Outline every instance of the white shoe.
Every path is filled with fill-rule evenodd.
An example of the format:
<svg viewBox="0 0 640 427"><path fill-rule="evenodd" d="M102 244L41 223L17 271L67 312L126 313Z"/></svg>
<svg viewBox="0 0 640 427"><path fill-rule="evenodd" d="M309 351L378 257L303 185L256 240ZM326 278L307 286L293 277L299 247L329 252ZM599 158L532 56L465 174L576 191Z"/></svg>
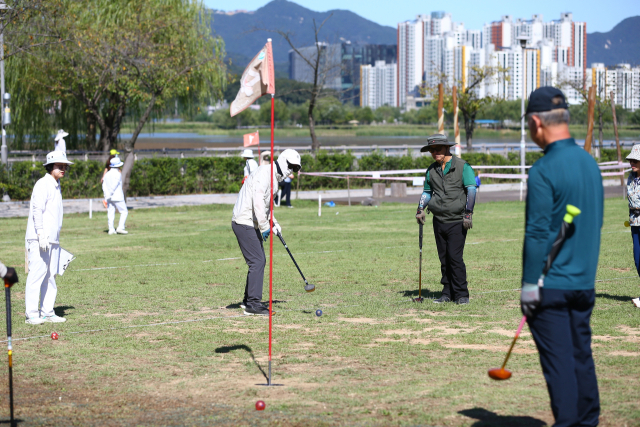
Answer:
<svg viewBox="0 0 640 427"><path fill-rule="evenodd" d="M31 318L27 318L25 321L26 324L37 325L43 324L46 321L42 318L38 317L29 317Z"/></svg>
<svg viewBox="0 0 640 427"><path fill-rule="evenodd" d="M108 232L109 235L114 235L116 234L116 230L112 229L111 228Z"/></svg>
<svg viewBox="0 0 640 427"><path fill-rule="evenodd" d="M128 230L127 232L126 230L122 228L118 228L117 230L116 228L116 233L118 234L122 234L124 235L128 234Z"/></svg>
<svg viewBox="0 0 640 427"><path fill-rule="evenodd" d="M54 314L55 315L49 316L45 316L41 319L43 322L58 323L62 323L66 322L66 319L62 317L58 316Z"/></svg>
<svg viewBox="0 0 640 427"><path fill-rule="evenodd" d="M640 297L633 299L632 300L632 301L636 307L640 308Z"/></svg>

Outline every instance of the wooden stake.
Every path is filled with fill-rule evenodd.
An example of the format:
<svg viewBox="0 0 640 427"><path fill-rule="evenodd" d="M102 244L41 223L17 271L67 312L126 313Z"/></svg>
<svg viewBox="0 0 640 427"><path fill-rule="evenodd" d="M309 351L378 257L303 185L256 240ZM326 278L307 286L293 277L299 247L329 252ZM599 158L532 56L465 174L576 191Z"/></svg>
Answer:
<svg viewBox="0 0 640 427"><path fill-rule="evenodd" d="M614 93L612 90L610 93L612 113L613 117L613 124L616 143L617 155L618 163L621 164L622 162L621 146L620 146L617 122ZM624 175L620 175L620 179L621 184L624 188L625 183L624 182Z"/></svg>
<svg viewBox="0 0 640 427"><path fill-rule="evenodd" d="M584 148L587 152L591 153L591 149L593 138L594 115L595 103L595 86L590 86L588 94L588 112L587 117L588 121L588 125Z"/></svg>
<svg viewBox="0 0 640 427"><path fill-rule="evenodd" d="M456 156L460 157L461 153L460 138L460 133L458 119L458 112L457 91L457 87L453 85L452 92L452 96L454 117L453 122L454 130L455 152Z"/></svg>
<svg viewBox="0 0 640 427"><path fill-rule="evenodd" d="M438 86L438 133L444 134L444 117L443 110L444 104L443 106L444 100L443 98L444 94L444 90L443 85L441 82Z"/></svg>

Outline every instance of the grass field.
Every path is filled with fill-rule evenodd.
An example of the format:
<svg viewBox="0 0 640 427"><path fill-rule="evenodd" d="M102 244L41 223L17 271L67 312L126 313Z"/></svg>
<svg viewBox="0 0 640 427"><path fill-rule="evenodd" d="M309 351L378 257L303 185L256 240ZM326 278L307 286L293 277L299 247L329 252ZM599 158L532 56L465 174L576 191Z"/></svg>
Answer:
<svg viewBox="0 0 640 427"><path fill-rule="evenodd" d="M13 291L14 338L41 337L13 342L17 416L24 426L86 426L338 425L540 426L554 422L536 349L526 326L508 365L514 376L507 382L494 382L487 377L487 369L500 366L521 317L518 292L520 275L524 204L512 202L478 204L465 252L471 298L469 306L416 304L408 298L417 294L418 244L414 205L384 204L380 207L342 206L324 209L320 218L313 202L299 202L294 209L278 209L277 215L289 245L307 278L318 287L315 293L305 294L299 275L279 241L274 241L274 278L273 377L277 387L263 388L267 367L268 319L242 316L239 307L247 269L230 227L231 207L218 205L130 211L127 236L107 236L105 215L65 215L61 245L78 256L58 283L57 313L69 319L64 325L29 326L23 323L25 273ZM640 312L629 299L640 295L628 228L622 227L626 211L624 201L609 198L606 203L593 330L593 344L602 402L601 426L639 426ZM0 219L0 260L23 271L25 219ZM425 227L423 290L428 296L439 295L439 268L430 227ZM1 419L8 419L6 360L0 355ZM267 410L257 413L253 407L258 399L266 401ZM47 337L54 330L61 335L57 342ZM318 307L325 312L320 318L313 314Z"/></svg>
<svg viewBox="0 0 640 427"><path fill-rule="evenodd" d="M372 126L368 125L354 126L343 125L339 126L316 126L316 133L318 137L363 137L384 136L388 137L399 136L428 136L437 132L437 127L426 125L380 125ZM195 133L203 135L216 135L241 136L251 130L244 129L222 129L215 127L212 123L202 122L185 122L183 123L156 123L145 126L142 132L155 133L170 133L179 132ZM473 139L494 139L515 142L520 140L520 128L495 130L477 127L473 134ZM309 127L286 127L276 129L276 136L281 137L309 137ZM640 138L640 129L636 127L620 127L619 132L620 138L631 138L636 139ZM584 139L587 132L587 125L571 125L571 132L577 139ZM607 126L603 131L604 139L611 140L615 138L612 126ZM269 128L260 129L261 136L268 139L270 132ZM132 132L132 125L128 124L123 127L123 132ZM447 126L447 131L452 133L452 126ZM461 135L465 145L465 137L463 129ZM594 132L594 137L598 139L597 128Z"/></svg>

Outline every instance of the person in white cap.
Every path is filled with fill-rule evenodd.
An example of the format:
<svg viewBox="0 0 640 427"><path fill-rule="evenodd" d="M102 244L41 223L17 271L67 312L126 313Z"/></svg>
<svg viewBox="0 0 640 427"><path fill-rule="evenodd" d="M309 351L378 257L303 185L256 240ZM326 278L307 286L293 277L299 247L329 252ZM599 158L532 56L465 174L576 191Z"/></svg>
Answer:
<svg viewBox="0 0 640 427"><path fill-rule="evenodd" d="M64 139L64 137L68 136L69 134L63 130L59 129L57 134L55 138L55 146L54 151L61 151L65 153L66 155L66 143Z"/></svg>
<svg viewBox="0 0 640 427"><path fill-rule="evenodd" d="M273 194L275 195L278 189L278 183L293 172L298 172L301 168L301 158L297 151L286 148L274 163L273 168L273 176L271 176L271 165L261 165L254 174L249 175L241 189L236 203L233 210L232 221L232 228L246 262L249 268L246 281L243 301L241 305L246 315L260 315L267 316L269 311L262 303L263 280L266 261L263 244L269 237L271 232L269 212L271 196L270 187L273 179ZM281 233L281 227L273 216L273 232L277 235Z"/></svg>
<svg viewBox="0 0 640 427"><path fill-rule="evenodd" d="M60 182L60 178L64 177L68 166L74 163L67 160L65 152L59 151L54 151L47 154L45 168L47 172L45 176L36 182L31 197L27 228L25 237L28 254L28 261L29 271L25 288L26 323L34 325L49 322L56 323L65 322L66 319L55 315L54 308L57 292L55 277L58 271L60 251L59 239L63 218L63 209Z"/></svg>
<svg viewBox="0 0 640 427"><path fill-rule="evenodd" d="M629 207L629 222L631 229L634 259L637 271L640 277L640 172L640 143L633 146L630 154L626 158L629 162L631 167L631 171L627 180L627 195ZM632 299L632 301L636 307L640 307L640 297Z"/></svg>
<svg viewBox="0 0 640 427"><path fill-rule="evenodd" d="M126 204L122 187L122 176L120 168L125 164L116 156L111 159L109 171L104 176L104 180L102 185L103 189L104 197L107 203L108 225L109 229L108 234L129 234L125 229L125 225L128 214L128 210ZM114 229L115 212L116 208L120 214L118 229Z"/></svg>
<svg viewBox="0 0 640 427"><path fill-rule="evenodd" d="M245 149L242 154L242 157L247 160L246 161L244 169L244 179L252 173L258 169L258 163L252 158L254 158L253 151L250 149Z"/></svg>

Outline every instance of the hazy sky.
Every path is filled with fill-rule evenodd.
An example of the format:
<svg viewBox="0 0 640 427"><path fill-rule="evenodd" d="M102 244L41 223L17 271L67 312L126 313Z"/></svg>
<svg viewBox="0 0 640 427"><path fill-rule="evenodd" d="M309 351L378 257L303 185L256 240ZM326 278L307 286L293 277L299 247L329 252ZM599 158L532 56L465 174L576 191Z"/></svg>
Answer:
<svg viewBox="0 0 640 427"><path fill-rule="evenodd" d="M500 19L501 15L510 14L517 18L530 18L532 14L541 13L545 21L559 18L561 12L573 12L574 20L587 22L587 29L589 33L596 31L607 32L624 18L640 15L640 0L538 0L534 1L476 0L463 0L439 2L424 2L412 0L327 0L321 1L313 0L296 0L295 3L315 11L325 11L335 9L347 9L378 24L396 27L398 22L412 19L418 14L424 14L436 10L441 10L452 13L453 21L464 22L466 29L481 29L484 23ZM210 8L228 11L242 9L253 11L268 3L268 0L204 0L205 4Z"/></svg>

